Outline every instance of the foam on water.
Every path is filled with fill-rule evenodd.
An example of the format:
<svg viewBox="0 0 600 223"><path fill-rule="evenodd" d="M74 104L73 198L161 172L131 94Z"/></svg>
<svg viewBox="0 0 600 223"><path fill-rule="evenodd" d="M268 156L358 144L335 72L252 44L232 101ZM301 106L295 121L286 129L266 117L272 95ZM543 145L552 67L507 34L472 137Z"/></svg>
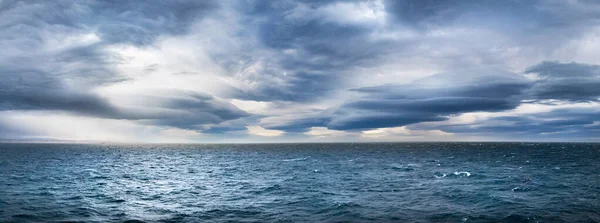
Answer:
<svg viewBox="0 0 600 223"><path fill-rule="evenodd" d="M600 222L600 173L600 144L490 143L369 143L364 144L262 144L240 145L110 145L0 144L0 222L270 222Z"/></svg>
<svg viewBox="0 0 600 223"><path fill-rule="evenodd" d="M439 178L443 178L447 176L447 174L443 173L439 174L434 174L434 177Z"/></svg>
<svg viewBox="0 0 600 223"><path fill-rule="evenodd" d="M460 172L454 172L453 174L456 176L467 177L471 176L471 173L464 171Z"/></svg>

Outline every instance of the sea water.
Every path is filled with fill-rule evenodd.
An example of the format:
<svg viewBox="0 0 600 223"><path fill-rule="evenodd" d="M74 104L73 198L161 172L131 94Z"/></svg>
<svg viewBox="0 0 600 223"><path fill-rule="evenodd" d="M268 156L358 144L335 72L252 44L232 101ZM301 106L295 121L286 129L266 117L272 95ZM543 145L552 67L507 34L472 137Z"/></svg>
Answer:
<svg viewBox="0 0 600 223"><path fill-rule="evenodd" d="M336 144L222 144L218 145L50 144L0 144L0 222L270 222L600 222L600 144L581 143L340 143Z"/></svg>

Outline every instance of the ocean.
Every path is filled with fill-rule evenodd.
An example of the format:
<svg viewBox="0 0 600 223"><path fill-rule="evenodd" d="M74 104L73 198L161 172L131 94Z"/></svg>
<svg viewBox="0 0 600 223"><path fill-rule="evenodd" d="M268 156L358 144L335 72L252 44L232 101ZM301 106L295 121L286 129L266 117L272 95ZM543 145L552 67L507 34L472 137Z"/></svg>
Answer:
<svg viewBox="0 0 600 223"><path fill-rule="evenodd" d="M202 144L195 145L109 144L11 144L0 144L0 222L600 222L600 144L586 143L366 143L296 144Z"/></svg>

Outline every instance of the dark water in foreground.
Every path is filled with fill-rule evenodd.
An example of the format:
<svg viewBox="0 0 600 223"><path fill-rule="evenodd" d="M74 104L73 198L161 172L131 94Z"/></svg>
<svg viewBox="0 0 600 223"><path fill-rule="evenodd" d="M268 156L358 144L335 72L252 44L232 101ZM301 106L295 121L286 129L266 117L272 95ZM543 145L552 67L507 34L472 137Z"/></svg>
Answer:
<svg viewBox="0 0 600 223"><path fill-rule="evenodd" d="M340 221L361 222L600 222L600 144L472 143L401 143L397 144L265 144L243 145L69 145L47 144L0 144L0 222L40 222L57 221L106 222L144 221L149 222L332 222Z"/></svg>

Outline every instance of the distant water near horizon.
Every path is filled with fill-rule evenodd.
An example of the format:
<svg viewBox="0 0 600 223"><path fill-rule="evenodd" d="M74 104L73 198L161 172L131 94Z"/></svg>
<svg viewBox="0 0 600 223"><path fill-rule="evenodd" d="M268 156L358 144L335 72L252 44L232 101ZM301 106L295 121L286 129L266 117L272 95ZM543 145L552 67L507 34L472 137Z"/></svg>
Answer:
<svg viewBox="0 0 600 223"><path fill-rule="evenodd" d="M105 145L83 144L0 144L0 222L600 222L600 144L592 143L325 143L321 144L241 144L187 145Z"/></svg>

